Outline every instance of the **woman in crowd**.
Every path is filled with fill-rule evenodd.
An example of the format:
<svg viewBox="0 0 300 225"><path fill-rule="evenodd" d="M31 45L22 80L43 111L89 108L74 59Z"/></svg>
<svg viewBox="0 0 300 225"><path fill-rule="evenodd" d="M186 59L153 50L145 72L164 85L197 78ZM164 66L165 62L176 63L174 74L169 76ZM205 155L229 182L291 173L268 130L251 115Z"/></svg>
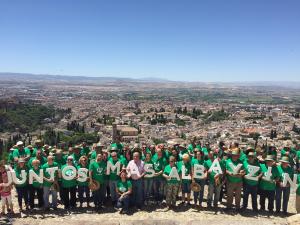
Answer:
<svg viewBox="0 0 300 225"><path fill-rule="evenodd" d="M204 188L206 181L207 173L206 171L202 173L196 175L203 176L203 178L195 178L194 176L193 182L195 182L200 185L200 191L198 192L194 192L194 205L197 206L197 202L199 201L199 206L201 207L203 202ZM194 174L194 171L195 165L200 165L204 167L204 158L203 153L199 150L195 152L196 157L192 159L192 174Z"/></svg>
<svg viewBox="0 0 300 225"><path fill-rule="evenodd" d="M176 161L176 160L174 156L171 156L169 159L169 165L167 165L164 169L163 176L166 180L166 202L169 209L176 206L177 195L180 188L180 181L179 174L177 178L171 175L172 168L176 168L177 170Z"/></svg>
<svg viewBox="0 0 300 225"><path fill-rule="evenodd" d="M182 161L178 163L178 169L182 175L182 204L186 205L190 205L191 189L191 181L193 178L192 173L192 169L189 155L186 153L182 155Z"/></svg>
<svg viewBox="0 0 300 225"><path fill-rule="evenodd" d="M87 205L87 207L89 207L90 197L90 190L88 186L88 181L83 182L79 181L78 182L78 196L80 204L80 209L83 205L84 199ZM77 167L78 171L80 168L84 168L88 170L88 159L86 155L80 157L79 162ZM84 196L85 194L85 198Z"/></svg>
<svg viewBox="0 0 300 225"><path fill-rule="evenodd" d="M120 214L121 213L127 214L128 212L130 200L130 198L132 191L132 185L130 180L127 180L127 175L126 170L122 170L120 173L120 178L118 181L116 191L118 195L117 207L121 208Z"/></svg>
<svg viewBox="0 0 300 225"><path fill-rule="evenodd" d="M38 208L42 208L44 204L43 199L43 185L35 179L33 179L33 183L29 185L29 204L31 209L34 209L35 207L34 201L35 195L36 194L37 194L38 200ZM41 175L41 171L40 162L38 159L34 159L32 162L32 167L29 171L29 174L31 170L32 171L38 175L40 176Z"/></svg>
<svg viewBox="0 0 300 225"><path fill-rule="evenodd" d="M77 183L76 178L76 174L77 172L74 164L74 160L72 156L68 156L67 161L67 163L61 167L60 176L62 179L62 184L61 191L62 199L64 206L65 209L74 209L76 206L76 187ZM69 179L65 178L69 177Z"/></svg>
<svg viewBox="0 0 300 225"><path fill-rule="evenodd" d="M153 185L153 177L148 177L147 175L151 174L151 172L147 172L145 173L144 182L144 197L145 205L149 205L150 201L150 196L152 195ZM145 160L144 163L145 163L144 167L151 168L153 169L154 167L153 162L151 158L152 158L152 156L150 152L147 152L145 156Z"/></svg>
<svg viewBox="0 0 300 225"><path fill-rule="evenodd" d="M23 210L22 200L24 200L25 206L27 211L29 208L29 198L28 187L29 189L28 180L28 173L26 177L26 182L25 182L22 184L15 184L16 189L18 197L18 203L20 212L24 211ZM22 170L26 171L27 174L28 172L28 170L25 163L25 160L21 158L19 158L18 161L18 165L15 169L16 177L20 180L22 180L21 173Z"/></svg>
<svg viewBox="0 0 300 225"><path fill-rule="evenodd" d="M106 188L105 184L106 168L107 164L106 163L103 159L103 154L101 153L97 155L96 161L92 162L89 167L89 182L92 183L96 181L97 182L100 184L100 188L99 188L96 190L92 191L95 208L97 210L101 209L103 206L104 201L105 197Z"/></svg>

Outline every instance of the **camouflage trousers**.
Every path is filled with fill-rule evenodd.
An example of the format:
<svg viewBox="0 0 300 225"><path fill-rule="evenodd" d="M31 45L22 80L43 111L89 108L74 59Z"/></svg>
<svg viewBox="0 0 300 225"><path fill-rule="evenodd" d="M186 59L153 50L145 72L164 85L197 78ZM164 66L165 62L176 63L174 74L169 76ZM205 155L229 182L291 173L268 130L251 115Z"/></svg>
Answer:
<svg viewBox="0 0 300 225"><path fill-rule="evenodd" d="M168 206L176 206L176 202L177 196L180 186L180 184L178 183L175 184L171 183L167 183L166 186L166 202Z"/></svg>

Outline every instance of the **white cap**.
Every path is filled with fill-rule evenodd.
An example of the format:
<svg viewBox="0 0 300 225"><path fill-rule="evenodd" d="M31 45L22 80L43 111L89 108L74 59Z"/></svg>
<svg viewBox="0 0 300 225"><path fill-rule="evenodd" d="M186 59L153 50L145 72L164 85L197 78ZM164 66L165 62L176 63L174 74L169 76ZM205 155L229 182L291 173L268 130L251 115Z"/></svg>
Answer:
<svg viewBox="0 0 300 225"><path fill-rule="evenodd" d="M18 146L21 146L25 144L21 141L19 141L15 144Z"/></svg>

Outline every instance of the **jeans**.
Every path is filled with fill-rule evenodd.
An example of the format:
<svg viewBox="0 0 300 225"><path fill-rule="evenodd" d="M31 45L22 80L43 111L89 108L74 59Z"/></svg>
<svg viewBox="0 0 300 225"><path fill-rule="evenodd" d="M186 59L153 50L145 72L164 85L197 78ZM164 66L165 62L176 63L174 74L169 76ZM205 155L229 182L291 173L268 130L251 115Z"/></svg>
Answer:
<svg viewBox="0 0 300 225"><path fill-rule="evenodd" d="M207 201L207 205L210 206L211 206L212 201L213 199L213 203L214 207L217 207L219 199L220 199L220 194L222 186L220 183L220 185L216 185L212 183L209 183L208 192Z"/></svg>
<svg viewBox="0 0 300 225"><path fill-rule="evenodd" d="M127 195L122 198L119 197L117 201L117 207L120 208L125 209L123 210L128 210L129 208L130 199L130 195Z"/></svg>
<svg viewBox="0 0 300 225"><path fill-rule="evenodd" d="M43 188L37 188L32 185L29 185L29 204L32 210L34 207L34 203L35 193L37 193L38 199L38 207L40 208L42 207L44 203L43 202Z"/></svg>
<svg viewBox="0 0 300 225"><path fill-rule="evenodd" d="M257 196L258 186L256 185L250 185L245 182L244 188L243 201L243 208L247 208L248 206L248 201L249 195L251 195L252 205L253 210L257 210Z"/></svg>
<svg viewBox="0 0 300 225"><path fill-rule="evenodd" d="M194 201L196 204L199 199L199 203L202 204L203 200L204 190L205 183L205 179L195 179L195 182L201 186L201 188L200 192L196 192L192 193L194 194Z"/></svg>
<svg viewBox="0 0 300 225"><path fill-rule="evenodd" d="M154 177L153 181L154 197L156 201L162 201L164 197L164 191L165 181L163 177Z"/></svg>
<svg viewBox="0 0 300 225"><path fill-rule="evenodd" d="M133 193L132 198L132 202L134 206L139 207L139 208L143 206L143 180L141 179L137 179L139 180L132 180L132 191Z"/></svg>
<svg viewBox="0 0 300 225"><path fill-rule="evenodd" d="M27 208L28 204L29 198L28 191L28 185L27 185L23 187L20 187L16 186L17 196L18 194L18 200L19 208L22 208L22 200L23 198L26 206Z"/></svg>
<svg viewBox="0 0 300 225"><path fill-rule="evenodd" d="M281 198L282 200L282 208L283 212L287 212L288 204L290 193L290 187L276 187L276 211L279 212L280 212L281 208Z"/></svg>
<svg viewBox="0 0 300 225"><path fill-rule="evenodd" d="M64 204L65 209L68 209L70 207L76 207L76 185L75 187L71 187L67 188L62 187L61 190L62 199Z"/></svg>
<svg viewBox="0 0 300 225"><path fill-rule="evenodd" d="M43 193L44 207L47 208L49 207L49 195L52 194L52 207L55 208L57 207L57 191L50 191L50 187L46 186L44 186L43 189Z"/></svg>
<svg viewBox="0 0 300 225"><path fill-rule="evenodd" d="M149 200L152 193L153 183L153 179L151 178L145 178L144 181L144 198L147 202Z"/></svg>
<svg viewBox="0 0 300 225"><path fill-rule="evenodd" d="M116 190L117 186L117 182L119 181L116 180L109 180L109 184L111 199L114 204L116 202L118 198Z"/></svg>
<svg viewBox="0 0 300 225"><path fill-rule="evenodd" d="M100 184L100 188L97 190L92 192L93 196L94 203L95 207L99 207L103 205L106 191L106 186L104 184Z"/></svg>
<svg viewBox="0 0 300 225"><path fill-rule="evenodd" d="M259 191L260 195L260 208L263 210L265 210L265 201L267 197L268 200L268 209L269 211L273 211L274 207L275 191L276 190L264 190L260 189Z"/></svg>
<svg viewBox="0 0 300 225"><path fill-rule="evenodd" d="M84 200L83 194L84 195L85 193L85 199L88 204L89 204L90 200L90 190L88 186L78 186L78 196L80 204L83 204Z"/></svg>

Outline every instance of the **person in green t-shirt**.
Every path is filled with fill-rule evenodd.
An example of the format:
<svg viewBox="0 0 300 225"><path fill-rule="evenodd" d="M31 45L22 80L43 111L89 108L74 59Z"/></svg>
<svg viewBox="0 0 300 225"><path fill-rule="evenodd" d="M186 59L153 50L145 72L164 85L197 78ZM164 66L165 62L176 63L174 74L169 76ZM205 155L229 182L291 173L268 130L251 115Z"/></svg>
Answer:
<svg viewBox="0 0 300 225"><path fill-rule="evenodd" d="M204 168L204 158L203 151L202 153L199 149L195 154L195 158L192 159L192 173L194 176L197 175L201 176L203 175L205 176L201 179L193 177L193 182L195 182L200 185L200 191L198 192L194 192L194 205L197 206L197 202L199 201L199 205L202 206L204 192L204 188L206 181L207 175L207 171L203 171L203 174L195 174L194 167L195 169L195 165L202 165Z"/></svg>
<svg viewBox="0 0 300 225"><path fill-rule="evenodd" d="M222 166L221 160L218 158L217 157L218 160L222 171L218 171L221 173L217 173L213 170L210 171L211 166L212 166L215 159L213 152L214 151L209 151L207 157L209 158L205 161L204 165L207 172L207 175L209 179L208 191L207 198L207 205L210 209L213 201L213 206L216 207L218 206L218 200L219 202L221 192L222 184L221 180L222 176L221 172L225 171L225 166Z"/></svg>
<svg viewBox="0 0 300 225"><path fill-rule="evenodd" d="M257 204L258 183L258 181L262 175L260 167L258 162L256 156L255 152L252 151L248 153L246 162L245 160L244 162L244 166L246 174L245 173L244 180L244 185L243 204L243 210L247 209L248 205L249 194L250 196L251 194L252 205L252 209L256 212L258 211ZM256 168L258 169L256 173L252 176L250 177L246 176L251 173L252 169L250 168Z"/></svg>
<svg viewBox="0 0 300 225"><path fill-rule="evenodd" d="M78 187L78 198L80 203L80 207L82 207L83 206L84 198L83 196L85 195L85 199L87 204L87 207L89 207L90 197L90 190L88 186L88 181L83 182L79 181L77 181ZM86 168L88 171L88 160L87 156L84 155L80 157L79 162L77 166L77 168L78 170L82 168Z"/></svg>
<svg viewBox="0 0 300 225"><path fill-rule="evenodd" d="M260 164L261 170L261 171L263 175L260 181L259 182L260 204L260 209L264 211L265 209L265 200L268 199L268 210L273 213L274 205L275 193L276 183L278 179L278 171L274 160L272 155L267 155L265 162ZM269 166L270 168L271 166L271 176L268 178L267 174Z"/></svg>
<svg viewBox="0 0 300 225"><path fill-rule="evenodd" d="M74 160L72 156L68 156L66 164L62 166L60 171L61 183L61 188L60 188L62 200L64 204L64 209L75 208L76 206L76 187L77 183L76 176L77 171L76 167L74 163ZM70 180L65 178L67 178L67 177L71 178Z"/></svg>
<svg viewBox="0 0 300 225"><path fill-rule="evenodd" d="M29 187L28 182L28 170L26 166L25 161L24 159L20 158L18 161L18 165L15 169L16 177L22 181L21 172L23 169L27 174L25 183L21 184L15 184L16 189L18 197L18 201L20 212L24 211L23 210L22 201L24 198L24 202L27 210L29 209L28 198L28 191Z"/></svg>
<svg viewBox="0 0 300 225"><path fill-rule="evenodd" d="M95 208L100 209L101 209L104 201L106 188L105 184L105 180L107 165L103 158L103 154L101 153L100 152L97 156L96 161L92 162L89 167L89 173L90 183L94 181L96 181L100 184L100 188L97 190L93 191L93 197Z"/></svg>
<svg viewBox="0 0 300 225"><path fill-rule="evenodd" d="M120 172L120 178L117 183L116 189L117 195L118 193L117 207L122 209L121 210L120 213L122 213L127 214L128 212L130 200L130 196L132 192L132 184L130 180L127 180L127 176L126 169L125 169Z"/></svg>
<svg viewBox="0 0 300 225"><path fill-rule="evenodd" d="M47 161L47 159L43 156L41 148L40 150L39 148L36 152L36 156L32 158L30 158L27 164L27 167L30 168L32 167L32 161L36 159L40 161L40 165L43 166Z"/></svg>
<svg viewBox="0 0 300 225"><path fill-rule="evenodd" d="M116 151L112 151L110 157L107 162L117 168L113 169L115 170L110 169L108 177L109 179L109 185L111 198L113 206L116 206L117 202L117 195L116 191L117 183L119 179L119 173L122 168L122 164L120 159L118 159L118 155Z"/></svg>
<svg viewBox="0 0 300 225"><path fill-rule="evenodd" d="M243 177L245 173L243 166L243 162L239 159L240 157L240 149L238 148L234 148L231 155L231 159L227 159L226 164L227 184L227 209L231 209L232 208L233 198L235 198L236 208L238 211L240 208L241 194L243 183ZM241 166L239 170L234 172L233 167L239 167L237 166Z"/></svg>
<svg viewBox="0 0 300 225"><path fill-rule="evenodd" d="M165 158L163 157L163 153L161 149L157 149L156 154L157 154L157 158L152 159L155 173L153 179L154 198L157 203L157 204L161 204L164 196L164 193L165 181L162 176L165 165L166 167L167 162Z"/></svg>
<svg viewBox="0 0 300 225"><path fill-rule="evenodd" d="M150 196L151 196L153 188L153 177L146 177L152 172L145 172L144 181L144 198L145 202L144 203L145 205L149 205ZM145 156L144 167L145 168L150 168L154 169L154 164L151 158L152 156L150 152L147 152Z"/></svg>
<svg viewBox="0 0 300 225"><path fill-rule="evenodd" d="M285 146L281 151L281 157L286 156L290 159L289 160L291 167L294 167L295 166L294 159L295 158L297 153L295 149L293 148L292 147L291 143L288 141L286 141Z"/></svg>
<svg viewBox="0 0 300 225"><path fill-rule="evenodd" d="M86 145L88 144L86 142L82 142L80 154L82 156L87 156L88 158L90 151L90 147Z"/></svg>
<svg viewBox="0 0 300 225"><path fill-rule="evenodd" d="M17 166L17 163L19 158L23 158L26 162L30 159L31 154L29 150L30 149L26 149L25 150L24 145L22 141L18 141L16 145L18 147L16 148L15 148L12 154L13 156L14 162L14 166Z"/></svg>
<svg viewBox="0 0 300 225"><path fill-rule="evenodd" d="M182 191L182 204L186 205L184 206L190 205L191 186L191 182L193 177L192 174L192 169L189 155L187 153L182 156L182 161L178 162L178 169L182 179L182 187L181 185Z"/></svg>
<svg viewBox="0 0 300 225"><path fill-rule="evenodd" d="M41 208L43 207L43 188L42 183L41 183L34 179L32 184L29 185L29 204L31 209L34 209L34 200L36 193L38 197L38 207ZM32 162L32 168L30 168L29 172L32 171L38 175L41 175L40 170L41 169L40 165L40 161L36 159L35 158Z"/></svg>
<svg viewBox="0 0 300 225"><path fill-rule="evenodd" d="M180 186L180 179L178 176L179 180L174 177L170 177L171 173L173 167L174 168L178 171L178 169L175 163L176 161L175 157L174 156L170 156L169 161L169 165L167 165L164 169L163 176L166 180L167 181L166 186L166 201L168 208L171 208L176 206L176 202L177 196Z"/></svg>
<svg viewBox="0 0 300 225"><path fill-rule="evenodd" d="M47 163L44 164L41 168L43 169L44 175L43 190L44 208L45 210L49 210L49 196L51 192L52 198L52 205L53 209L57 209L57 190L53 188L52 189L52 185L58 185L58 165L55 161L54 163L54 155L53 157L52 155L47 157ZM49 172L48 171L49 168L57 168L57 169L54 173L54 175L52 179L51 176Z"/></svg>
<svg viewBox="0 0 300 225"><path fill-rule="evenodd" d="M276 192L275 197L276 195L276 212L279 213L281 209L281 199L282 201L282 209L284 214L287 215L288 204L290 193L290 185L288 182L286 186L283 186L283 184L284 176L288 175L289 176L291 180L293 180L294 172L293 168L290 166L290 162L289 157L285 156L284 156L279 160L280 164L277 167L279 178L279 182L277 183Z"/></svg>

